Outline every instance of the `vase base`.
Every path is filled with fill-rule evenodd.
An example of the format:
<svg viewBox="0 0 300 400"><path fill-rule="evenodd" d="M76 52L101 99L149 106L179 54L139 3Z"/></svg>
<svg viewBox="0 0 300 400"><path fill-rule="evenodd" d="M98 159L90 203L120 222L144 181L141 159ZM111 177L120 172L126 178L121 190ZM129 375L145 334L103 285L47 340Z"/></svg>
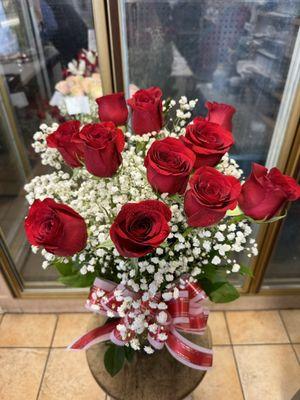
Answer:
<svg viewBox="0 0 300 400"><path fill-rule="evenodd" d="M156 351L150 356L143 352L137 352L131 363L125 362L123 367L115 377L111 377L105 368L103 360L107 347L104 343L100 343L93 346L87 350L87 359L90 370L96 381L102 389L108 396L108 400L155 400L159 399L168 400L192 400L190 396L205 376L206 371L193 369L177 361L168 351L165 346L161 351ZM197 345L206 348L211 348L212 344L209 327L203 335L184 334L185 337ZM93 329L101 324L98 318L91 318L91 323L90 328Z"/></svg>

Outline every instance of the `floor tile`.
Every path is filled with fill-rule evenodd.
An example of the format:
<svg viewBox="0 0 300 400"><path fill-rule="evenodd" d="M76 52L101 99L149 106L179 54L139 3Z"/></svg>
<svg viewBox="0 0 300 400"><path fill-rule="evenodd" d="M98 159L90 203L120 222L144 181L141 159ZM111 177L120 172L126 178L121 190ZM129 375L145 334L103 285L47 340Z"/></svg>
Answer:
<svg viewBox="0 0 300 400"><path fill-rule="evenodd" d="M218 399L243 400L243 396L233 356L232 348L228 346L224 347L214 347L214 364L212 369L206 373L206 375L196 390L193 395L193 400L214 400Z"/></svg>
<svg viewBox="0 0 300 400"><path fill-rule="evenodd" d="M46 361L48 352L48 349L0 349L0 400L35 400L38 393L40 382Z"/></svg>
<svg viewBox="0 0 300 400"><path fill-rule="evenodd" d="M256 400L260 399L267 400L290 400L299 388L300 376L300 369L294 352L290 344L281 345L233 346L236 355L239 371L246 400Z"/></svg>
<svg viewBox="0 0 300 400"><path fill-rule="evenodd" d="M280 312L284 321L285 325L287 329L292 342L295 343L300 343L300 310L282 310Z"/></svg>
<svg viewBox="0 0 300 400"><path fill-rule="evenodd" d="M63 349L52 349L49 358L40 393L39 400L105 400L105 393L99 388L90 371L87 363L85 351L67 351Z"/></svg>
<svg viewBox="0 0 300 400"><path fill-rule="evenodd" d="M244 311L240 312L227 312L226 315L231 336L232 342L234 344L256 344L279 343L289 343L289 340L278 312L276 311Z"/></svg>
<svg viewBox="0 0 300 400"><path fill-rule="evenodd" d="M294 344L293 346L297 355L299 363L300 363L300 344Z"/></svg>
<svg viewBox="0 0 300 400"><path fill-rule="evenodd" d="M210 328L212 336L213 344L216 345L230 344L230 341L228 332L225 319L225 316L223 312L210 312L208 320L208 324Z"/></svg>
<svg viewBox="0 0 300 400"><path fill-rule="evenodd" d="M50 346L56 321L56 315L52 314L5 314L0 326L0 347L46 347Z"/></svg>
<svg viewBox="0 0 300 400"><path fill-rule="evenodd" d="M60 314L58 317L58 321L53 343L53 347L65 347L72 343L76 339L81 335L87 333L91 319L94 315L90 313L83 314L85 313L77 313L75 314Z"/></svg>

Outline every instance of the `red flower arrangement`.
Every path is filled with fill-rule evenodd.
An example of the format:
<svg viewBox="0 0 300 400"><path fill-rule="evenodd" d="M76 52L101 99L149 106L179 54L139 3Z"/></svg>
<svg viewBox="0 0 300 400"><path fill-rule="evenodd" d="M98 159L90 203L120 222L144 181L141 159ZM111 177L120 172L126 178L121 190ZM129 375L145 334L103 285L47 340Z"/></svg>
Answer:
<svg viewBox="0 0 300 400"><path fill-rule="evenodd" d="M36 199L31 207L25 222L25 229L27 237L30 243L35 246L42 246L49 252L59 256L71 256L81 251L86 246L87 238L87 228L84 219L75 211L70 207L64 204L60 204L49 198L42 201Z"/></svg>
<svg viewBox="0 0 300 400"><path fill-rule="evenodd" d="M234 253L247 249L248 254L257 255L257 245L248 239L253 221L270 222L282 217L277 215L287 202L300 198L300 188L292 177L284 175L276 168L270 169L254 163L251 175L244 183L241 179L243 173L227 154L234 142L232 132L232 119L235 109L230 105L206 102L208 113L205 118L199 116L186 126L196 102L181 98L176 121L170 128L171 114L175 101L163 102L161 89L154 87L136 91L127 102L131 109L132 132L126 130L128 111L123 93L107 95L97 99L100 121L82 126L79 121L68 121L59 126L47 127L36 134L35 149L40 152L44 163L56 167L58 171L43 177L36 177L26 187L31 205L25 224L26 237L35 248L42 247L46 266L51 263L64 273L60 281L77 286L92 286L87 307L114 319L102 327L88 333L72 344L71 348L88 348L92 343L110 340L121 355L120 370L125 357L125 349L142 350L149 354L165 346L176 359L192 368L207 369L212 365L212 353L183 338L178 331L203 333L207 320L207 313L200 303L207 295L214 302L233 301L239 294L226 277L231 273L238 273L241 267L234 258ZM63 161L72 169L68 172L60 171ZM64 269L64 265L73 263L75 268Z"/></svg>
<svg viewBox="0 0 300 400"><path fill-rule="evenodd" d="M81 129L79 136L84 145L84 157L86 169L92 174L99 177L110 177L114 175L122 162L121 152L123 151L125 141L123 133L121 129L117 128L113 122L101 122L103 123L88 124Z"/></svg>
<svg viewBox="0 0 300 400"><path fill-rule="evenodd" d="M135 134L141 135L150 132L158 132L162 128L163 124L162 101L162 92L160 88L156 87L151 87L151 88L139 90L133 95L131 99L127 100L127 104L131 107L132 113L132 127Z"/></svg>
<svg viewBox="0 0 300 400"><path fill-rule="evenodd" d="M190 174L194 166L196 157L194 153L185 146L179 139L171 138L170 137L162 140L156 140L151 146L145 158L145 164L147 171L147 179L154 190L163 193L175 194L177 193L182 194L185 192L188 182Z"/></svg>
<svg viewBox="0 0 300 400"><path fill-rule="evenodd" d="M193 120L193 122L187 126L185 135L182 138L183 143L195 153L196 157L195 168L207 165L212 167L218 164L223 156L229 151L230 147L235 143L231 132L227 130L217 123L206 121L203 117L198 117Z"/></svg>
<svg viewBox="0 0 300 400"><path fill-rule="evenodd" d="M171 218L171 211L164 203L156 200L147 200L137 203L129 203L123 206L116 218L110 229L110 236L120 254L124 257L141 257L151 252L159 246L166 239L169 234L170 230L168 223Z"/></svg>
<svg viewBox="0 0 300 400"><path fill-rule="evenodd" d="M184 202L184 207L188 220L188 225L196 227L203 227L212 225L218 223L225 215L227 210L236 208L238 202L238 198L241 190L241 185L238 179L232 176L228 176L224 175L212 167L206 166L196 170L190 181L190 189L186 192Z"/></svg>
<svg viewBox="0 0 300 400"><path fill-rule="evenodd" d="M67 165L73 168L82 166L83 152L83 144L79 137L80 121L67 121L58 126L57 131L55 131L47 137L47 145L51 148L56 148L60 153Z"/></svg>
<svg viewBox="0 0 300 400"><path fill-rule="evenodd" d="M120 93L115 93L98 98L96 101L98 105L98 113L100 121L111 121L117 126L125 125L127 121L128 117L128 110L126 105L126 101L124 95L121 91Z"/></svg>

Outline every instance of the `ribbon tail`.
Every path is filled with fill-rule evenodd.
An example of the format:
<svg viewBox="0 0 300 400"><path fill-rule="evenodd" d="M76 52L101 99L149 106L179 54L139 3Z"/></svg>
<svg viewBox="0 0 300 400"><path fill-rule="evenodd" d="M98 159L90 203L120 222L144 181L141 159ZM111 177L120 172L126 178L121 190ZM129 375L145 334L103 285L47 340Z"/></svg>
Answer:
<svg viewBox="0 0 300 400"><path fill-rule="evenodd" d="M110 335L111 333L115 328L119 322L119 318L117 320L107 323L103 326L98 327L90 331L84 335L78 338L72 343L67 347L67 349L72 350L85 350L97 343L99 343L105 341L110 340Z"/></svg>
<svg viewBox="0 0 300 400"><path fill-rule="evenodd" d="M168 339L166 343L166 346L171 355L180 362L189 367L194 369L203 370L208 370L212 365L212 350L199 346L193 343L178 333L176 329L172 328L168 335Z"/></svg>

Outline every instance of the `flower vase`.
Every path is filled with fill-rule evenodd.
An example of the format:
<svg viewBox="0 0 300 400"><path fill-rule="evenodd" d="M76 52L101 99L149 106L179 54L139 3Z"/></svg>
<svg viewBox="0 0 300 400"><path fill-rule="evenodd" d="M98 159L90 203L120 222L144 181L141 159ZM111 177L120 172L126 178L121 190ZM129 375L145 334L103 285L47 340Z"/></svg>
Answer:
<svg viewBox="0 0 300 400"><path fill-rule="evenodd" d="M87 359L89 367L97 383L108 396L112 400L190 400L192 393L205 376L206 371L193 369L177 361L168 351L166 347L149 355L142 351L137 351L132 362L126 362L120 372L112 378L106 370L104 364L104 356L107 346L104 342L93 346L87 350ZM195 344L208 348L212 348L212 342L209 327L208 327L203 335L185 334L183 335ZM104 323L103 319L93 318L90 330Z"/></svg>

